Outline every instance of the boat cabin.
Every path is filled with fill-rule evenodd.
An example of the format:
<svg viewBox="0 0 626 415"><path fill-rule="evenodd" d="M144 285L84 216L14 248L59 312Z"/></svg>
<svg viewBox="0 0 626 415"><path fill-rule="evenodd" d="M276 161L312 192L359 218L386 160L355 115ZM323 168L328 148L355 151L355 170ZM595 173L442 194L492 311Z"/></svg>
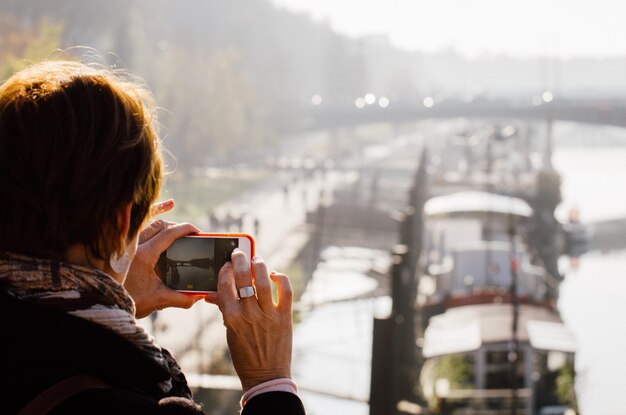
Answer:
<svg viewBox="0 0 626 415"><path fill-rule="evenodd" d="M520 305L517 333L513 333L513 307L509 304L482 304L452 308L432 318L424 336L423 354L427 359L421 374L422 390L432 406L441 405L443 399L449 414L487 413L492 414L510 414L512 405L516 406L519 414L539 414L543 408L560 406L564 408L571 403L559 388L559 384L573 382L573 359L575 348L575 341L570 331L564 326L557 313L542 307Z"/></svg>

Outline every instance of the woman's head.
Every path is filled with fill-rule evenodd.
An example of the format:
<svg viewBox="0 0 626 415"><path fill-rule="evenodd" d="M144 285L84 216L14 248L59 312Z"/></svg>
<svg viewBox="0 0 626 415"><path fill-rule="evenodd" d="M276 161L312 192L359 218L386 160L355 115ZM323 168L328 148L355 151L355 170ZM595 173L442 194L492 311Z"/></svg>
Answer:
<svg viewBox="0 0 626 415"><path fill-rule="evenodd" d="M160 190L162 178L162 163L160 146L156 131L155 111L150 94L142 87L104 69L95 69L77 62L50 61L34 65L16 74L0 86L0 191L3 195L0 202L0 249L39 257L62 258L67 249L76 244L83 244L96 258L105 259L122 250L124 242L120 233L119 214L126 206L131 205L129 239L138 232Z"/></svg>

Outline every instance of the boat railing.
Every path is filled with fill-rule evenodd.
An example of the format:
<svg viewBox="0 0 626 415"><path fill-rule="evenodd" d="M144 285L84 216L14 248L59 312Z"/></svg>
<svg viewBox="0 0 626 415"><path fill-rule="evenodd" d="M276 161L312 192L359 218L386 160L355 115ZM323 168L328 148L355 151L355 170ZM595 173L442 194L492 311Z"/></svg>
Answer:
<svg viewBox="0 0 626 415"><path fill-rule="evenodd" d="M510 415L513 404L513 391L510 389L457 389L455 390L449 390L445 399L449 408L453 408L449 413L453 415ZM532 391L527 388L521 388L516 390L516 397L517 401L515 413L519 415L527 415L531 414L531 405ZM455 402L463 401L463 408L455 408Z"/></svg>
<svg viewBox="0 0 626 415"><path fill-rule="evenodd" d="M512 389L452 389L448 391L447 399L508 399L512 398ZM529 399L531 396L532 391L528 388L521 388L516 391L518 398Z"/></svg>
<svg viewBox="0 0 626 415"><path fill-rule="evenodd" d="M420 293L427 298L427 302L437 302L447 297L457 297L468 296L483 292L507 292L511 287L513 271L511 267L511 253L507 242L499 242L479 246L473 245L472 248L455 250L451 252L438 264L431 264L428 268L428 274L424 279L428 284L420 283L425 289ZM521 264L520 271L517 277L517 295L537 301L546 299L558 287L558 281L554 281L544 268L530 263L526 251L522 250L516 254Z"/></svg>

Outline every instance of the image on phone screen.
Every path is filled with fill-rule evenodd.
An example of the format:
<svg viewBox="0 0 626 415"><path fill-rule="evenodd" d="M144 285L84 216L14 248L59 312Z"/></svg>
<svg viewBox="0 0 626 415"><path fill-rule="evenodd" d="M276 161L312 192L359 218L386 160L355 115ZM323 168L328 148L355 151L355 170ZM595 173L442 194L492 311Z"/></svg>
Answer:
<svg viewBox="0 0 626 415"><path fill-rule="evenodd" d="M200 292L217 291L217 277L220 269L226 262L230 261L232 252L239 244L238 238L215 238L195 236L179 238L162 254L157 264L157 273L166 285L175 290L190 292Z"/></svg>

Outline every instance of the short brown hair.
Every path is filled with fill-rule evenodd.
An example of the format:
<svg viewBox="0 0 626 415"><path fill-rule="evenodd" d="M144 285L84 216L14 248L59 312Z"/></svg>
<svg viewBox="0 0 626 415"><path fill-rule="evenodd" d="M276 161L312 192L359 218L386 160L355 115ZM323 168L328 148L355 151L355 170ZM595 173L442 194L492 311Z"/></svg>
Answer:
<svg viewBox="0 0 626 415"><path fill-rule="evenodd" d="M17 73L0 86L0 191L3 195L0 202L0 251L9 251L40 257L61 259L68 248L78 243L88 246L92 254L104 260L121 251L123 242L117 230L117 215L121 208L131 203L131 222L129 236L135 236L148 215L151 205L157 198L162 183L162 156L156 129L155 109L151 95L140 84L108 70L70 61L46 61L32 66Z"/></svg>

